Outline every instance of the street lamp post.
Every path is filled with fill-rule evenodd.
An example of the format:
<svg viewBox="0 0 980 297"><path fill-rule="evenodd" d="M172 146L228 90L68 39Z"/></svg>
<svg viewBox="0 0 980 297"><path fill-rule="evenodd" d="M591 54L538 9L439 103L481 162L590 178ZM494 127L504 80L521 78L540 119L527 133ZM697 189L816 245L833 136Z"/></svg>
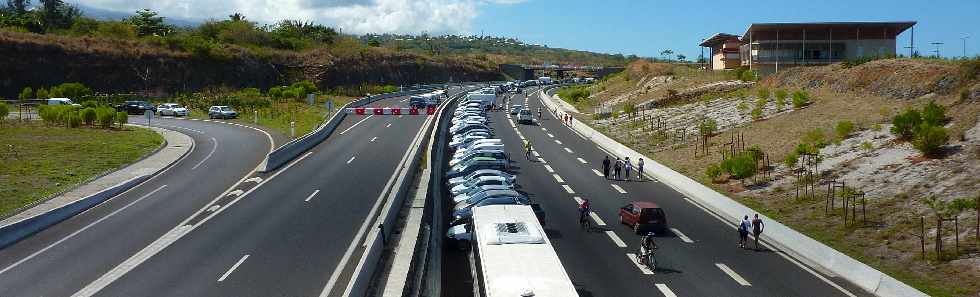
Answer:
<svg viewBox="0 0 980 297"><path fill-rule="evenodd" d="M967 35L966 36L959 38L962 40L963 48L963 56L964 60L967 56L966 51L966 40L971 36Z"/></svg>
<svg viewBox="0 0 980 297"><path fill-rule="evenodd" d="M933 42L929 44L931 44L937 47L936 48L934 51L936 53L936 57L939 58L941 56L940 51L940 46L944 44L943 42Z"/></svg>

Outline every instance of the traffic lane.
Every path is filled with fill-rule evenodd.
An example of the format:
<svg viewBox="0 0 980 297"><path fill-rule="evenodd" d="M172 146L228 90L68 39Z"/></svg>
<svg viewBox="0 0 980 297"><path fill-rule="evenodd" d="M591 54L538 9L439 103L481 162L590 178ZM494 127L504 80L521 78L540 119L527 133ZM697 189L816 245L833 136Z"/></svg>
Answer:
<svg viewBox="0 0 980 297"><path fill-rule="evenodd" d="M254 131L225 125L211 124L200 128L205 134L183 132L195 140L195 147L186 157L155 177L93 208L38 233L0 251L0 269L5 269L0 275L0 296L53 296L68 295L108 270L162 234L182 219L201 207L256 166L265 156L270 146L266 137ZM232 148L255 147L255 150L231 150L212 153L215 149Z"/></svg>
<svg viewBox="0 0 980 297"><path fill-rule="evenodd" d="M583 233L578 223L577 203L574 197L592 200L592 208L604 225L599 226L596 220L597 232L588 232L593 235L584 239L595 245L591 250L581 250L578 244L562 248L567 258L573 259L570 270L575 272L583 287L592 292L604 292L596 296L608 295L610 288L625 288L637 292L656 290L655 284L659 283L671 288L673 292L691 296L709 296L724 295L751 296L759 293L742 291L736 283L725 279L722 272L714 270L714 263L706 263L691 247L675 236L662 236L656 240L661 248L657 254L659 268L650 276L626 254L638 254L640 237L618 222L618 208L631 200L628 195L619 193L607 185L595 182L598 177L576 159L575 155L564 150L562 146L557 144L536 126L517 125L545 163L539 163L544 170L542 179L551 183L536 191L557 190L573 197L569 199L559 199L558 207L546 212L549 217L556 213L565 218L555 224ZM607 270L614 270L640 278L624 280L623 276L612 276L604 270L596 271L590 268L600 264L578 259L590 255L603 255L592 260L602 260ZM573 194L568 194L563 185L572 190ZM561 177L562 182L558 182L555 176Z"/></svg>
<svg viewBox="0 0 980 297"><path fill-rule="evenodd" d="M635 200L647 200L656 202L666 210L669 223L699 243L695 245L696 255L682 254L674 256L700 262L695 268L701 269L712 264L723 264L748 281L753 286L744 288L766 294L798 295L819 292L825 296L845 294L823 281L817 276L809 272L798 262L784 258L785 254L768 250L752 251L735 248L714 248L734 245L736 235L733 227L717 219L666 185L653 181L646 182L612 182L598 188L611 189L614 183L627 192ZM589 167L582 171L582 176L589 176L584 171L601 170L601 158L606 155L592 143L580 137L558 121L546 121L541 125L558 138L562 139L563 145L589 161ZM623 205L601 205L603 211L618 217L618 207ZM846 287L850 286L846 281L830 278L837 284ZM565 160L562 165L579 165L573 160ZM708 269L714 273L722 269ZM593 178L603 179L593 174ZM712 255L708 259L702 255ZM723 277L733 278L727 275Z"/></svg>
<svg viewBox="0 0 980 297"><path fill-rule="evenodd" d="M652 283L642 278L637 268L629 263L624 251L618 249L608 239L601 227L591 231L582 230L578 223L577 207L574 197L587 194L578 193L570 194L558 183L544 166L553 162L545 159L546 164L536 160L529 161L524 158L521 146L522 141L501 113L494 113L497 133L494 135L504 141L506 150L514 162L512 170L518 177L518 190L528 196L532 203L540 204L545 213L545 231L549 238L580 296L649 296Z"/></svg>
<svg viewBox="0 0 980 297"><path fill-rule="evenodd" d="M325 283L393 170L401 155L389 153L391 147L407 147L413 126L420 125L424 117L406 118L410 124L387 127L383 121L375 121L365 125L365 133L336 135L316 148L311 155L244 198L241 203L230 208L132 271L102 291L99 295L110 296L141 295L151 292L167 295L317 295ZM250 254L249 258L222 282L215 281L245 254ZM347 164L349 153L358 152L365 157ZM385 140L372 142L365 135L383 134ZM303 201L315 190L321 190L310 202Z"/></svg>

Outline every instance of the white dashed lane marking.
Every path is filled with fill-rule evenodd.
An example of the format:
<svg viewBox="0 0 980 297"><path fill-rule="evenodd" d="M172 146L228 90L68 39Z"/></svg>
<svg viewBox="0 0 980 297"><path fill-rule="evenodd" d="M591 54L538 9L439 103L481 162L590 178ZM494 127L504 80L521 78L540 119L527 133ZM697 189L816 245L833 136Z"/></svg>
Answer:
<svg viewBox="0 0 980 297"><path fill-rule="evenodd" d="M349 164L356 159L356 156L352 156L346 163Z"/></svg>
<svg viewBox="0 0 980 297"><path fill-rule="evenodd" d="M623 240L611 230L604 231L610 238L618 247L623 248L627 247L627 246Z"/></svg>
<svg viewBox="0 0 980 297"><path fill-rule="evenodd" d="M650 268L645 265L639 263L638 257L633 253L628 253L626 254L629 259L643 274L648 275L653 275L654 273L653 271L649 269Z"/></svg>
<svg viewBox="0 0 980 297"><path fill-rule="evenodd" d="M751 284L733 270L726 265L722 263L715 263L716 266L721 270L727 274L732 278L738 283L743 286L751 286Z"/></svg>
<svg viewBox="0 0 980 297"><path fill-rule="evenodd" d="M320 192L320 190L316 190L310 194L304 201L304 202L308 202L316 195Z"/></svg>
<svg viewBox="0 0 980 297"><path fill-rule="evenodd" d="M544 167L549 173L553 173L555 172L551 166L549 165L544 165Z"/></svg>
<svg viewBox="0 0 980 297"><path fill-rule="evenodd" d="M570 186L566 185L562 185L566 192L570 194L574 194L575 193L573 189Z"/></svg>
<svg viewBox="0 0 980 297"><path fill-rule="evenodd" d="M624 189L619 186L615 184L611 184L612 188L613 188L617 191L622 194L626 194L627 193Z"/></svg>
<svg viewBox="0 0 980 297"><path fill-rule="evenodd" d="M588 164L586 163L588 162L583 159L579 157L580 158L577 158L578 161L583 164Z"/></svg>
<svg viewBox="0 0 980 297"><path fill-rule="evenodd" d="M572 150L568 148L565 148L563 149L569 153L573 153L573 152Z"/></svg>
<svg viewBox="0 0 980 297"><path fill-rule="evenodd" d="M554 179L559 183L565 183L565 181L557 174L553 174Z"/></svg>
<svg viewBox="0 0 980 297"><path fill-rule="evenodd" d="M601 177L602 176L604 175L599 171L595 169L592 169L592 170L596 175Z"/></svg>
<svg viewBox="0 0 980 297"><path fill-rule="evenodd" d="M246 254L238 261L217 280L218 282L222 282L244 262L250 255Z"/></svg>
<svg viewBox="0 0 980 297"><path fill-rule="evenodd" d="M684 242L689 243L693 243L694 241L688 237L683 233L679 230L675 228L670 228L671 231L676 235Z"/></svg>
<svg viewBox="0 0 980 297"><path fill-rule="evenodd" d="M655 285L660 292L666 297L677 297L677 295L665 284L659 283L655 284Z"/></svg>

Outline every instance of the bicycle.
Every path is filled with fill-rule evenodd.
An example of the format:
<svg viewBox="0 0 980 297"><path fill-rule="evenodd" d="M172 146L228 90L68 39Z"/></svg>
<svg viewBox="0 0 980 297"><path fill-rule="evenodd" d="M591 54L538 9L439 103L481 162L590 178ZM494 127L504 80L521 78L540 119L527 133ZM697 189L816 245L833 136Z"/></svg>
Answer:
<svg viewBox="0 0 980 297"><path fill-rule="evenodd" d="M588 218L588 214L587 216L588 211L582 211L580 215L579 222L580 226L583 230L588 232L592 230L591 222Z"/></svg>
<svg viewBox="0 0 980 297"><path fill-rule="evenodd" d="M645 265L652 271L656 271L657 262L654 253L655 248L653 249L647 249L646 247L640 246L638 253L638 259L637 259L639 263Z"/></svg>

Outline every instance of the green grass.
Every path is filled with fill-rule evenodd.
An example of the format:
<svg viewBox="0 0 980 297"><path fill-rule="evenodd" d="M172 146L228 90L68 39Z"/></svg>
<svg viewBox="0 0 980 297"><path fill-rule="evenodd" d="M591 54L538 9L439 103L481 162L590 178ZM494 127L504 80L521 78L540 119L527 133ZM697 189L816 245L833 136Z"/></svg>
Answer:
<svg viewBox="0 0 980 297"><path fill-rule="evenodd" d="M7 214L21 207L63 191L106 171L116 169L128 164L157 149L163 142L163 138L158 134L147 129L127 127L123 130L109 129L48 127L38 122L24 124L4 125L0 132L0 177L0 214Z"/></svg>
<svg viewBox="0 0 980 297"><path fill-rule="evenodd" d="M305 103L293 102L281 104L275 104L269 108L263 108L258 110L258 126L274 130L288 137L290 136L290 121L296 121L296 138L314 130L328 118L328 110L325 108L323 99L318 99L315 105L311 106ZM245 124L255 124L254 112L250 110L237 110L240 118L227 121ZM344 97L330 96L334 101L334 113L338 112L338 109L346 103L355 99L351 97ZM199 110L193 109L188 117L193 118L207 119L208 117L206 110Z"/></svg>

